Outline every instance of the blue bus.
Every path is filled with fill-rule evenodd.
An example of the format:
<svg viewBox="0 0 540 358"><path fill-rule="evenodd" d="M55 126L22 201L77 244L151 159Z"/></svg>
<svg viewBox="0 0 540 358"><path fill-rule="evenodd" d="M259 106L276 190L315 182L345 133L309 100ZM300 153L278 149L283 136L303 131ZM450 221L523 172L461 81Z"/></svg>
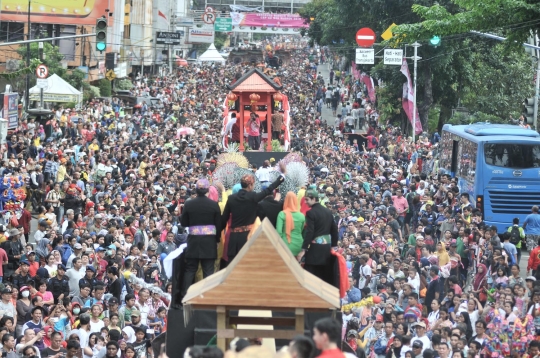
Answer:
<svg viewBox="0 0 540 358"><path fill-rule="evenodd" d="M458 185L461 193L468 193L472 204L481 210L485 224L497 226L499 232L506 231L508 227L512 225L512 219L517 216L522 224L527 215L531 213L532 205L540 205L540 134L533 130L524 128L514 125L507 125L483 123L477 123L470 125L444 125L441 138L439 164L442 173L447 174L458 179Z"/></svg>

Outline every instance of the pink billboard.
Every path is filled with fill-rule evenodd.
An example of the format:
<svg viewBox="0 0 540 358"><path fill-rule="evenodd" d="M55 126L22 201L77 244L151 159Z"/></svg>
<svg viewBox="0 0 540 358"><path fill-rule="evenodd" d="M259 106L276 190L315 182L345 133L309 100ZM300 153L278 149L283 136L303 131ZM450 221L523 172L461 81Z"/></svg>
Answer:
<svg viewBox="0 0 540 358"><path fill-rule="evenodd" d="M249 27L253 26L257 27L296 28L308 27L309 25L304 23L304 19L297 14L283 14L261 13L247 13L231 12L232 24L234 26L247 26Z"/></svg>

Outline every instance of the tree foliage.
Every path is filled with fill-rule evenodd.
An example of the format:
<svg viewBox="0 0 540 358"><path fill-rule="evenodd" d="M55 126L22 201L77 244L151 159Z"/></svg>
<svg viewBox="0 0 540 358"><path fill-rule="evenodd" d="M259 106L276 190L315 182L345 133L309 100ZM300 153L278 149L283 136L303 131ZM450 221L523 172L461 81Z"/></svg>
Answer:
<svg viewBox="0 0 540 358"><path fill-rule="evenodd" d="M536 0L492 0L488 1L468 0L452 0L450 6L438 4L428 7L418 3L412 7L413 12L423 20L401 25L393 29L397 39L429 39L435 34L439 36L446 36L466 33L472 30L484 32L496 32L508 37L508 44L514 46L527 41L532 32L536 33L540 28L540 2Z"/></svg>
<svg viewBox="0 0 540 358"><path fill-rule="evenodd" d="M535 26L539 26L538 13L538 0L494 0L487 2L472 0L441 0L435 5L429 0L315 0L303 7L300 14L310 25L306 32L314 43L328 46L347 60L340 62L348 66L354 58L356 31L363 27L371 27L378 36L393 23L400 25L393 29L394 39L374 47L376 54L381 54L384 47L402 47L419 39L422 45L417 54L423 58L418 61L417 103L422 125L426 129L429 115L439 115L438 128L450 119L454 107L466 105L470 112L503 118L518 111L523 99L532 95L533 77L534 73L530 59L519 46L508 52L508 47L498 46L499 42L487 39L468 33L471 29L486 30L496 27L507 29L514 31L518 25L528 21L526 30L509 37L522 39ZM378 88L378 105L383 120L407 122L401 107L402 86L405 80L398 66L384 66L381 61L375 65L357 65L357 68L383 81L385 88ZM435 35L441 36L442 40L440 47L430 46L427 40ZM409 45L405 55L411 57L413 50ZM412 60L409 60L410 73L413 72ZM531 14L527 12L532 6L537 7Z"/></svg>
<svg viewBox="0 0 540 358"><path fill-rule="evenodd" d="M47 66L49 70L49 74L56 74L63 78L67 71L63 67L61 62L65 57L59 52L59 48L47 42L43 42L44 47L43 48L44 58L41 62ZM39 43L30 43L30 59L39 59ZM17 53L23 58L24 63L26 63L27 55L27 50L26 46L21 46L17 49Z"/></svg>

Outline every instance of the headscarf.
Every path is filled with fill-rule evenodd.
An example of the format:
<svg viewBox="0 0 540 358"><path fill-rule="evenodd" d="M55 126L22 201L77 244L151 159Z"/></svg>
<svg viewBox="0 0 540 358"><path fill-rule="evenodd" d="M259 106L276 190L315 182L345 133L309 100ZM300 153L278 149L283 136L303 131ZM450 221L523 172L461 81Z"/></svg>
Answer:
<svg viewBox="0 0 540 358"><path fill-rule="evenodd" d="M51 345L51 339L47 335L49 332L54 330L52 326L45 326L43 329L43 330L45 334L44 334L42 339L45 346L46 347L50 347Z"/></svg>
<svg viewBox="0 0 540 358"><path fill-rule="evenodd" d="M136 338L135 333L132 327L128 326L127 326L122 329L122 332L126 334L127 338L124 340L128 343L132 343L135 342Z"/></svg>
<svg viewBox="0 0 540 358"><path fill-rule="evenodd" d="M208 198L216 202L218 202L219 198L219 195L217 190L214 186L210 186L208 194Z"/></svg>
<svg viewBox="0 0 540 358"><path fill-rule="evenodd" d="M482 285L483 281L485 278L487 274L487 269L486 265L482 264L480 264L479 263L478 268L482 267L483 268L483 272L481 273L477 272L473 285L473 289L476 291L478 291Z"/></svg>
<svg viewBox="0 0 540 358"><path fill-rule="evenodd" d="M40 258L46 258L49 253L47 246L51 242L50 240L46 238L42 238L38 243L35 251Z"/></svg>
<svg viewBox="0 0 540 358"><path fill-rule="evenodd" d="M294 212L298 212L297 199L296 195L292 192L289 191L286 195L284 202L283 211L285 215L285 230L288 242L291 243L291 231L295 228L292 213Z"/></svg>

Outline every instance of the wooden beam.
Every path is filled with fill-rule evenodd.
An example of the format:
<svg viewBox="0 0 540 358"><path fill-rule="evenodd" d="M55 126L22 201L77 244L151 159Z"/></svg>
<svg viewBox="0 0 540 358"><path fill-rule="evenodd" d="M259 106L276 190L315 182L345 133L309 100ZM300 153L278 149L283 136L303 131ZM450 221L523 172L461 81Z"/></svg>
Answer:
<svg viewBox="0 0 540 358"><path fill-rule="evenodd" d="M218 327L217 334L219 343L219 337L230 338L240 337L247 338L264 338L287 339L293 339L298 333L294 330L267 330L245 329L246 330L238 329L219 329Z"/></svg>
<svg viewBox="0 0 540 358"><path fill-rule="evenodd" d="M261 325L265 325L288 326L295 326L295 318L291 317L290 318L284 317L275 317L277 318L269 317L229 317L229 324L242 324Z"/></svg>
<svg viewBox="0 0 540 358"><path fill-rule="evenodd" d="M296 308L295 313L296 318L295 321L295 330L297 334L304 334L305 322L305 312L303 308Z"/></svg>
<svg viewBox="0 0 540 358"><path fill-rule="evenodd" d="M218 306L217 308L216 306L217 320L217 345L224 353L227 349L226 344L226 338L228 337L220 336L220 333L219 335L220 330L226 330L226 310L224 306Z"/></svg>

